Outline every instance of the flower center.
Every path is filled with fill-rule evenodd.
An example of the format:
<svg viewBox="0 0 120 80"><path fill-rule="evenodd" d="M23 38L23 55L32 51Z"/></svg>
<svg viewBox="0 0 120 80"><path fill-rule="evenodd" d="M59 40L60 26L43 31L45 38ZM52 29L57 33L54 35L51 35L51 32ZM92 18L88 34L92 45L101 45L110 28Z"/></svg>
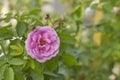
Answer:
<svg viewBox="0 0 120 80"><path fill-rule="evenodd" d="M42 46L46 44L46 41L42 39L40 39L40 45Z"/></svg>

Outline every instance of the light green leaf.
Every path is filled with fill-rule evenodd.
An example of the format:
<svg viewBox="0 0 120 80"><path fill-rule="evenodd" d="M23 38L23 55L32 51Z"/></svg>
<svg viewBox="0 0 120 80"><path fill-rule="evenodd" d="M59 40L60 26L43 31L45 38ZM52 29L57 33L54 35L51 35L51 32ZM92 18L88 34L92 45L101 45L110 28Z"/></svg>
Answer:
<svg viewBox="0 0 120 80"><path fill-rule="evenodd" d="M8 67L10 68L6 68L4 75L4 80L14 80L14 72L12 67Z"/></svg>
<svg viewBox="0 0 120 80"><path fill-rule="evenodd" d="M29 64L32 69L35 69L35 66L34 59L30 59Z"/></svg>
<svg viewBox="0 0 120 80"><path fill-rule="evenodd" d="M7 62L10 64L13 65L21 65L25 62L21 59L19 58L13 58Z"/></svg>
<svg viewBox="0 0 120 80"><path fill-rule="evenodd" d="M11 45L10 47L12 50L11 49L10 53L12 56L17 56L22 54L23 53L23 49L21 45L19 44L15 45Z"/></svg>
<svg viewBox="0 0 120 80"><path fill-rule="evenodd" d="M0 80L2 80L4 76L3 77L6 67L8 66L6 65L2 65L4 66L0 67Z"/></svg>

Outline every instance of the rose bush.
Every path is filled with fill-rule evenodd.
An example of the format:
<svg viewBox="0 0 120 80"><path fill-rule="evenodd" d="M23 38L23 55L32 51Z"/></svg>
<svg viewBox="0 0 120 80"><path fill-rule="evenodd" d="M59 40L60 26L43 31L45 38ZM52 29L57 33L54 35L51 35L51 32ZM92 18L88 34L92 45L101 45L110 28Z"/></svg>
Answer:
<svg viewBox="0 0 120 80"><path fill-rule="evenodd" d="M56 31L52 28L48 26L43 27L39 27L39 25L35 30L31 31L28 35L28 37L26 41L26 49L28 53L28 55L30 55L33 59L34 57L37 61L41 62L45 62L45 61L50 59L58 54L59 50L60 41L58 36L57 35Z"/></svg>
<svg viewBox="0 0 120 80"><path fill-rule="evenodd" d="M0 80L114 80L120 80L120 75L115 73L115 72L119 73L119 66L116 67L116 64L120 65L120 24L119 26L120 20L120 0L61 0L60 1L64 1L68 10L65 14L54 14L44 13L42 9L41 10L42 6L46 5L47 3L42 1L51 1L49 0L36 0L38 1L32 0L0 0L0 10L6 11L4 7L6 7L10 3L7 9L10 9L8 13L3 17L1 11L0 20ZM58 6L61 12L62 8L54 3L57 7L52 8L56 10ZM4 6L3 2L9 2ZM53 0L57 2L58 0ZM62 5L63 9L65 7ZM92 12L89 11L92 10Z"/></svg>

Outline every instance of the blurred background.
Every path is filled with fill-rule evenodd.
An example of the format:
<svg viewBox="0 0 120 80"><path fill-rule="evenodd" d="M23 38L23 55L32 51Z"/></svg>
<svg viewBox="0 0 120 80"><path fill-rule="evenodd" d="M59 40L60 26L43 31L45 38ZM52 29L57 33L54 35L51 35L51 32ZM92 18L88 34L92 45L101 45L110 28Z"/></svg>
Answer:
<svg viewBox="0 0 120 80"><path fill-rule="evenodd" d="M58 33L61 39L60 54L62 58L60 56L59 62L57 70L53 69L53 72L60 74L62 77L57 77L49 75L49 74L45 75L44 80L120 80L120 0L0 0L0 27L5 27L12 26L12 30L17 25L19 21L25 21L28 25L29 26L45 25L49 25L54 27ZM2 57L2 48L0 51ZM9 44L9 41L6 42ZM51 66L54 68L55 66Z"/></svg>

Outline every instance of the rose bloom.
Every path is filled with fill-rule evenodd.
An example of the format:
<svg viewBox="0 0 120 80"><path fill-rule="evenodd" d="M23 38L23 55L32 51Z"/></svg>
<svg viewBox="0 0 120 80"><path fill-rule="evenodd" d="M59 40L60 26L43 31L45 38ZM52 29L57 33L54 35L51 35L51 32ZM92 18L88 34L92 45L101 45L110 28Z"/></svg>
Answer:
<svg viewBox="0 0 120 80"><path fill-rule="evenodd" d="M40 62L44 62L51 59L51 58L56 56L58 53L59 52L60 40L55 30L52 28L48 26L40 27L39 25L37 28L29 33L27 39L25 43L25 45L28 55L29 55L33 58Z"/></svg>

